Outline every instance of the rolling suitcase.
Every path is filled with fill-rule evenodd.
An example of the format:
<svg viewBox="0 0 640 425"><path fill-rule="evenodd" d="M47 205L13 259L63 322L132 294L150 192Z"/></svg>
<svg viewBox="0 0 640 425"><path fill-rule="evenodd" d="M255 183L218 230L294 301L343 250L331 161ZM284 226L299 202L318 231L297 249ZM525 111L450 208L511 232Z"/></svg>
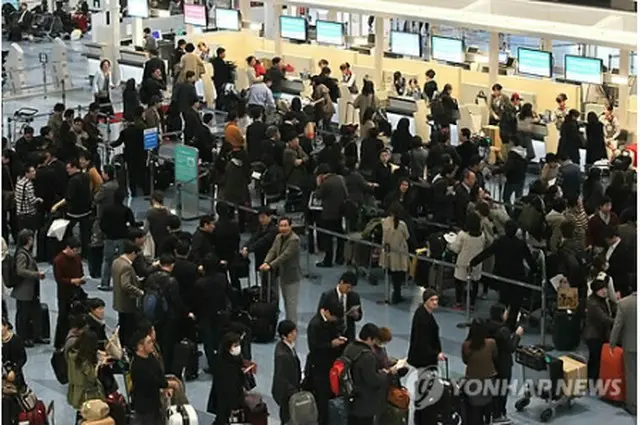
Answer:
<svg viewBox="0 0 640 425"><path fill-rule="evenodd" d="M266 289L263 281L260 287L260 301L249 306L249 314L251 317L251 329L253 341L260 343L267 343L272 342L275 338L278 319L278 307L277 302L272 301L271 274L267 273L267 285Z"/></svg>
<svg viewBox="0 0 640 425"><path fill-rule="evenodd" d="M332 425L348 425L348 411L347 407L346 402L343 397L337 397L329 400L328 413L328 423ZM379 422L382 424L385 422Z"/></svg>
<svg viewBox="0 0 640 425"><path fill-rule="evenodd" d="M580 316L570 310L556 310L554 320L552 340L556 350L561 351L571 351L575 349L579 346L580 342L581 333Z"/></svg>
<svg viewBox="0 0 640 425"><path fill-rule="evenodd" d="M197 379L199 371L199 355L197 345L192 341L188 339L184 339L175 346L172 370L178 377L182 377L183 379L188 381Z"/></svg>
<svg viewBox="0 0 640 425"><path fill-rule="evenodd" d="M198 417L196 412L193 406L187 404L185 405L175 405L170 407L168 411L167 425L198 425Z"/></svg>
<svg viewBox="0 0 640 425"><path fill-rule="evenodd" d="M45 302L40 304L41 314L41 318L42 322L41 327L42 333L41 338L46 339L50 339L51 333L50 323L50 319L48 306Z"/></svg>
<svg viewBox="0 0 640 425"><path fill-rule="evenodd" d="M109 407L109 415L114 421L116 425L125 425L127 422L128 407L124 396L120 393L116 391L111 393L107 396L106 402Z"/></svg>
<svg viewBox="0 0 640 425"><path fill-rule="evenodd" d="M388 402L384 409L379 418L379 423L386 425L408 425L409 410L407 409L400 408L389 403Z"/></svg>
<svg viewBox="0 0 640 425"><path fill-rule="evenodd" d="M602 382L602 392L600 395L602 399L614 402L623 402L626 400L625 381L623 350L619 347L615 347L612 352L609 344L605 343L602 347L601 354L601 362L600 366L599 377Z"/></svg>

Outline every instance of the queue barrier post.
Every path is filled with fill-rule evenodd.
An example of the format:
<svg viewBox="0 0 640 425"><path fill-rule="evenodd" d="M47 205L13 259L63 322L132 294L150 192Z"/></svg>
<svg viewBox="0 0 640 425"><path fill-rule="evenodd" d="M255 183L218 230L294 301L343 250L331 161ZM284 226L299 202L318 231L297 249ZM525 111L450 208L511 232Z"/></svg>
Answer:
<svg viewBox="0 0 640 425"><path fill-rule="evenodd" d="M472 283L471 272L469 269L467 273L466 283L466 287L465 291L466 295L465 316L465 321L457 324L456 327L460 329L470 327L471 323L471 289Z"/></svg>

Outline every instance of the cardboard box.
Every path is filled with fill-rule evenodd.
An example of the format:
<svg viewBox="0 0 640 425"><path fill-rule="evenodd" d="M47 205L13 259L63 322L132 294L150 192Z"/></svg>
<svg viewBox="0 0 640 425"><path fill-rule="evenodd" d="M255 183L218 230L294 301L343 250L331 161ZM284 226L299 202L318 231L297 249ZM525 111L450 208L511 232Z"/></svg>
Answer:
<svg viewBox="0 0 640 425"><path fill-rule="evenodd" d="M561 356L559 359L563 361L564 387L564 395L568 396L577 397L584 396L588 388L587 383L588 380L587 375L587 365L568 356Z"/></svg>
<svg viewBox="0 0 640 425"><path fill-rule="evenodd" d="M561 286L557 292L557 309L562 310L576 310L579 304L578 289L566 286Z"/></svg>

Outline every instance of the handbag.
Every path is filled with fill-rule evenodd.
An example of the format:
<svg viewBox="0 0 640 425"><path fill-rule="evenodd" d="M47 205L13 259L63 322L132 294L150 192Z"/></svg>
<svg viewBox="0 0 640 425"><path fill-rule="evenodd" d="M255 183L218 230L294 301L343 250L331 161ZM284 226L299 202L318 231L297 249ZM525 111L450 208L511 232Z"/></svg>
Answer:
<svg viewBox="0 0 640 425"><path fill-rule="evenodd" d="M122 360L123 352L119 336L119 326L112 334L108 339L105 346L105 350L109 357L116 360Z"/></svg>
<svg viewBox="0 0 640 425"><path fill-rule="evenodd" d="M27 412L33 410L36 406L38 399L34 392L29 387L25 387L24 391L20 392L16 395L16 399L22 411Z"/></svg>
<svg viewBox="0 0 640 425"><path fill-rule="evenodd" d="M84 402L81 407L80 412L83 419L88 422L101 420L107 417L109 413L109 407L104 401L97 399L92 399Z"/></svg>
<svg viewBox="0 0 640 425"><path fill-rule="evenodd" d="M400 409L405 410L409 408L410 399L410 395L407 389L403 387L391 386L388 391L387 396L387 401L392 405Z"/></svg>

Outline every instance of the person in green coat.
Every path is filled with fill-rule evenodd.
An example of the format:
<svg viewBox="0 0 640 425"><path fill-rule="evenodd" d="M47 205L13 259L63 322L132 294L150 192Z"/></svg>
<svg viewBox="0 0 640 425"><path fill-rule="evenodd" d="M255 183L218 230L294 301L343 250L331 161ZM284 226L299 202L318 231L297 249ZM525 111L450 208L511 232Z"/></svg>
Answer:
<svg viewBox="0 0 640 425"><path fill-rule="evenodd" d="M85 330L79 337L71 350L69 351L67 360L68 366L68 382L67 401L75 410L79 411L85 401L96 399L106 400L103 387L98 378L97 372L98 366L98 339L95 333Z"/></svg>

